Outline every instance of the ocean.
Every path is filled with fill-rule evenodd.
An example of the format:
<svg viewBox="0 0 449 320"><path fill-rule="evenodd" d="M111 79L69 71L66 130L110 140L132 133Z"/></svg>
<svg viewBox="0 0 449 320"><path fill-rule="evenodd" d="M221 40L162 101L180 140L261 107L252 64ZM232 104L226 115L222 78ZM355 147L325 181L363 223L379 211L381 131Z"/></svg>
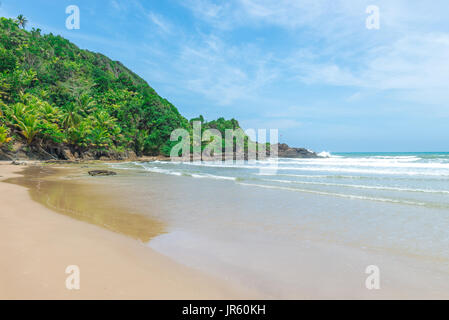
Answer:
<svg viewBox="0 0 449 320"><path fill-rule="evenodd" d="M312 279L333 279L344 273L343 279L354 286L363 283L363 265L387 265L392 290L402 290L403 286L422 290L416 281L427 279L422 285L436 283L431 288L443 286L442 291L449 289L449 153L337 153L321 159L285 159L245 162L236 164L203 162L175 163L162 161L110 164L112 168L121 169L128 174L121 178L123 185L132 186L128 206L133 206L168 225L167 233L153 239L147 245L185 264L231 278L240 277L242 281L265 291L274 297L288 297L305 283L320 290ZM298 270L305 269L315 276L298 275ZM327 265L318 276L316 264ZM315 257L316 252L328 252L319 257ZM339 256L334 256L339 249L345 251ZM337 284L322 286L330 290Z"/></svg>

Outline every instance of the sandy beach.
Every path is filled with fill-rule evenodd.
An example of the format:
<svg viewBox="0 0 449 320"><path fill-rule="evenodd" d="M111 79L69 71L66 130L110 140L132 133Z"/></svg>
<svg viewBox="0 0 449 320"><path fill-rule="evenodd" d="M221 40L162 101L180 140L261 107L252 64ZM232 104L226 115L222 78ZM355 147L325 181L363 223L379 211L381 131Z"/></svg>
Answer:
<svg viewBox="0 0 449 320"><path fill-rule="evenodd" d="M139 242L125 236L55 213L32 200L26 188L1 181L17 176L23 168L3 163L0 166L0 200L2 204L0 214L0 299L213 299L258 297L256 294L205 275L176 263ZM79 265L81 275L80 290L68 290L65 285L68 275L64 272L69 265Z"/></svg>

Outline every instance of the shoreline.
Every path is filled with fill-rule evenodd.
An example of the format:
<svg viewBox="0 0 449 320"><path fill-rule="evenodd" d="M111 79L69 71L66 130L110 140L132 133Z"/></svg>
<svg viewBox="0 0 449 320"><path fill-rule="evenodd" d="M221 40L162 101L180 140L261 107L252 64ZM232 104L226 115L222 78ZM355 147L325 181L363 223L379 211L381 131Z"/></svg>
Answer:
<svg viewBox="0 0 449 320"><path fill-rule="evenodd" d="M157 299L235 299L260 298L259 294L233 284L229 284L175 262L141 243L125 236L56 213L31 199L29 192L26 188L4 182L7 178L19 178L21 167L0 162L0 199L2 203L0 231L1 237L0 245L2 254L0 258L0 299ZM67 275L64 270L71 265L80 266L81 282L81 289L70 291L65 286Z"/></svg>

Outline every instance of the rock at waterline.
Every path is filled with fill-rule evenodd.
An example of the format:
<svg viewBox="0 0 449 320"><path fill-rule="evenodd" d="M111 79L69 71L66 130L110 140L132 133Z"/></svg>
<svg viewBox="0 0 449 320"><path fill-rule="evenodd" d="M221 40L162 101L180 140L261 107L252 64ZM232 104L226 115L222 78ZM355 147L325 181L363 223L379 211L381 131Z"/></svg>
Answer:
<svg viewBox="0 0 449 320"><path fill-rule="evenodd" d="M22 166L26 166L27 164L26 162L22 162L15 160L11 162L11 165Z"/></svg>
<svg viewBox="0 0 449 320"><path fill-rule="evenodd" d="M90 176L112 176L117 175L117 173L112 171L104 170L93 170L88 172Z"/></svg>
<svg viewBox="0 0 449 320"><path fill-rule="evenodd" d="M278 144L278 157L283 158L320 158L320 156L314 152L306 149L304 148L296 148L290 147L286 144Z"/></svg>

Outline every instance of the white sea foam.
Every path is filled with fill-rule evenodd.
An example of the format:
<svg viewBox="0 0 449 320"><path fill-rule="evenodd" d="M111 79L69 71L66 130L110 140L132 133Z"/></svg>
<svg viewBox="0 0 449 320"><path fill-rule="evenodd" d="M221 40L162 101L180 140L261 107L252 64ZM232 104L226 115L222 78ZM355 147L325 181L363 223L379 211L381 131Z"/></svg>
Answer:
<svg viewBox="0 0 449 320"><path fill-rule="evenodd" d="M144 167L144 170L151 172L165 174L178 176L182 176L184 174L181 172L167 169L163 169L156 167Z"/></svg>
<svg viewBox="0 0 449 320"><path fill-rule="evenodd" d="M209 174L192 174L191 176L194 178L204 178L220 180L225 180L236 181L236 177L220 176Z"/></svg>
<svg viewBox="0 0 449 320"><path fill-rule="evenodd" d="M242 182L238 185L257 187L271 189L284 190L297 192L310 193L314 194L346 198L351 199L366 200L392 203L412 205L419 206L426 206L427 204L423 202L417 202L404 200L385 198L371 197L367 196L363 196L348 194L333 193L329 192L311 190L285 187L259 184L243 183Z"/></svg>
<svg viewBox="0 0 449 320"><path fill-rule="evenodd" d="M350 184L326 183L321 182L299 181L286 180L268 179L263 179L263 181L270 182L274 182L292 184L320 185L325 186L332 186L350 188L363 189L384 190L388 191L409 192L434 193L439 194L449 194L449 190L441 190L423 189L401 188L397 187L379 186L358 185Z"/></svg>
<svg viewBox="0 0 449 320"><path fill-rule="evenodd" d="M398 161L396 160L380 159L376 160L372 159L335 159L331 158L329 159L302 159L287 161L279 161L278 164L281 165L298 165L317 166L321 166L328 167L326 166L359 167L388 168L404 168L441 169L445 169L449 170L449 163L433 162Z"/></svg>
<svg viewBox="0 0 449 320"><path fill-rule="evenodd" d="M361 166L347 164L346 167L328 166L285 166L279 165L275 170L287 171L285 170L295 171L330 172L374 174L397 175L419 175L442 176L449 176L449 165L441 166L416 166L415 169L423 169L421 170L405 170L408 169L413 169L413 167L387 166L368 167L364 168ZM196 166L222 168L248 169L259 170L269 168L268 166L258 165L220 164L196 163L191 163L187 165ZM444 170L434 170L439 168Z"/></svg>
<svg viewBox="0 0 449 320"><path fill-rule="evenodd" d="M321 151L323 152L318 153L318 156L325 158L330 158L332 157L331 153L326 151Z"/></svg>
<svg viewBox="0 0 449 320"><path fill-rule="evenodd" d="M147 171L157 173L170 175L181 176L189 176L193 178L205 179L228 180L232 181L236 181L236 177L222 176L204 173L192 173L185 171L180 171L168 169L164 169L159 167L155 167L153 166L149 167L142 164L141 166ZM157 162L152 162L155 163ZM159 164L161 163L160 161Z"/></svg>
<svg viewBox="0 0 449 320"><path fill-rule="evenodd" d="M302 171L320 172L353 173L373 174L392 175L413 175L436 176L449 176L449 170L432 170L429 168L420 171L416 170L402 170L393 168L389 169L369 168L356 168L324 167L280 167L276 169L279 170Z"/></svg>

